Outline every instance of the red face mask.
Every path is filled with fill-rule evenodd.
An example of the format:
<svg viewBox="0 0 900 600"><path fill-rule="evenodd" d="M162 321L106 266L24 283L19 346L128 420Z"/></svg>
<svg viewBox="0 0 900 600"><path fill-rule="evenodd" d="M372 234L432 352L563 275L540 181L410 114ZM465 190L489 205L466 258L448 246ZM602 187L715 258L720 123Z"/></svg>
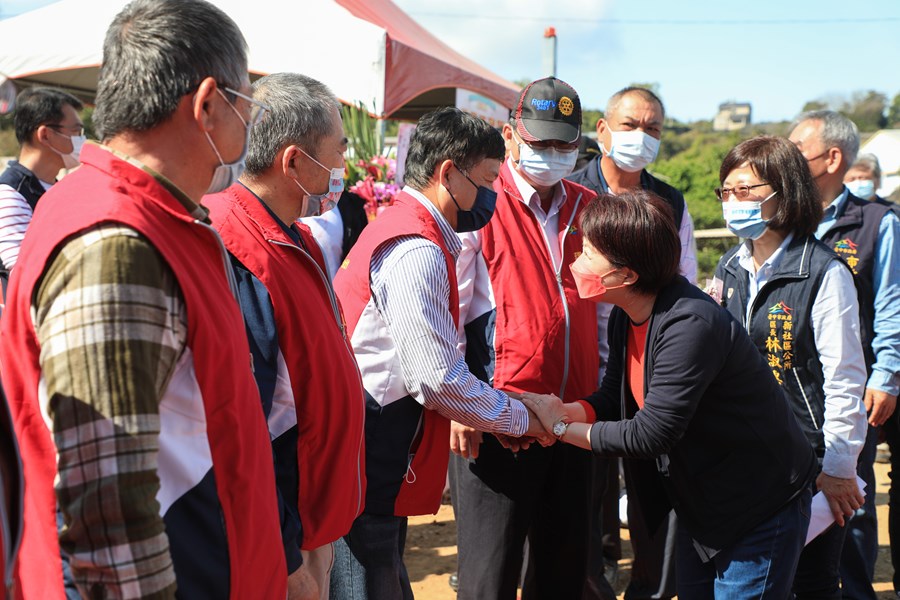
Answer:
<svg viewBox="0 0 900 600"><path fill-rule="evenodd" d="M570 269L573 275L579 296L584 299L599 302L609 289L617 289L626 286L623 284L611 287L605 286L603 282L603 278L617 271L618 267L600 275L594 273L582 265L580 257L570 265Z"/></svg>

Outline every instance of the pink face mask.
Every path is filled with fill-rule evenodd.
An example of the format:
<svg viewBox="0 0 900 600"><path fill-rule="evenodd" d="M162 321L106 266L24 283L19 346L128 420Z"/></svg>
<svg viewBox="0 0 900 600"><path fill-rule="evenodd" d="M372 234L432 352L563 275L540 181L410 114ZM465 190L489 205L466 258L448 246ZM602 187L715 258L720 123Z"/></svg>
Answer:
<svg viewBox="0 0 900 600"><path fill-rule="evenodd" d="M621 288L626 286L624 284L610 287L604 285L603 280L605 277L617 271L618 267L600 275L595 274L583 265L580 257L570 265L570 269L573 275L579 295L583 299L600 302L608 290Z"/></svg>

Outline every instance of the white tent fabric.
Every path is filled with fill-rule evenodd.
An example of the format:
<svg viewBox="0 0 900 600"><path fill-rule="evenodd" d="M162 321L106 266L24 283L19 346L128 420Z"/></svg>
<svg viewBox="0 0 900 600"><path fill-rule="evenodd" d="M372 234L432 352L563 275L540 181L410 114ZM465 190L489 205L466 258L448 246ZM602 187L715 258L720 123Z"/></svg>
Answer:
<svg viewBox="0 0 900 600"><path fill-rule="evenodd" d="M471 89L509 107L517 100L517 87L451 50L410 19L388 0L369 0L360 3L349 0L310 0L303 2L282 2L270 0L211 0L238 23L250 47L250 72L259 75L283 71L300 72L326 83L343 102L354 104L362 101L377 116L414 117L434 105L454 103L455 88ZM104 35L109 23L128 0L64 0L0 22L0 76L27 85L56 85L70 90L90 101L95 91ZM437 69L442 79L439 85L427 78ZM426 102L419 102L422 110L407 110L415 104L413 94ZM446 87L447 94L437 97L433 94L437 87ZM391 96L394 89L402 90L403 98ZM414 76L419 69L421 84ZM393 73L404 80L391 79Z"/></svg>

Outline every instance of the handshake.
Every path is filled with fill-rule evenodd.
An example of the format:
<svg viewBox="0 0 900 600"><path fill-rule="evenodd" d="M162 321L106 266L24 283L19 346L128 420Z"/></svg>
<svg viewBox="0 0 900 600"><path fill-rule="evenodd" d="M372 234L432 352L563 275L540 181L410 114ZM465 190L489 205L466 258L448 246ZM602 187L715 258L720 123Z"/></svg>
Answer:
<svg viewBox="0 0 900 600"><path fill-rule="evenodd" d="M553 424L565 416L565 411L562 401L554 395L543 395L528 393L506 392L511 398L521 401L528 411L529 420L527 432L520 437L496 433L493 434L503 447L515 453L527 449L534 443L540 443L544 448L552 445L558 440L551 432ZM450 448L453 453L465 458L477 459L483 436L483 432L455 421L451 421Z"/></svg>

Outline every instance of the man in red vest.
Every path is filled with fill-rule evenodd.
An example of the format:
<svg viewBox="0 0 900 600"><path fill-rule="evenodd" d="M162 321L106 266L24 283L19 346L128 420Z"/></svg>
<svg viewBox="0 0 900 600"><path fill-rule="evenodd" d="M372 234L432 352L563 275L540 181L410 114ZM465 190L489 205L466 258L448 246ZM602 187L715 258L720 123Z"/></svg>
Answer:
<svg viewBox="0 0 900 600"><path fill-rule="evenodd" d="M39 203L13 273L3 318L0 363L25 469L24 535L16 573L16 592L20 598L57 600L65 595L62 556L70 563L75 586L82 597L260 599L286 598L287 584L270 443L251 370L250 354L225 249L198 202L205 192L224 190L240 172L250 127L261 110L250 98L246 44L236 24L219 9L202 0L134 0L115 17L106 36L93 120L104 144L86 144L80 155L82 166L48 191Z"/></svg>
<svg viewBox="0 0 900 600"><path fill-rule="evenodd" d="M284 524L289 526L294 544L285 544L289 571L293 572L301 562L319 591L314 597L328 600L334 541L346 534L363 508L365 479L363 427L365 402L359 373L322 254L308 227L296 221L301 215L319 211L341 192L347 139L343 130L338 100L324 84L303 75L278 72L254 83L254 98L268 107L268 113L251 133L245 173L237 184L203 200L231 256L253 357L254 372L272 440Z"/></svg>
<svg viewBox="0 0 900 600"><path fill-rule="evenodd" d="M493 188L498 195L495 215L485 228L461 235L462 249L458 264L461 315L465 330L465 355L470 371L495 388L524 392L543 390L571 403L587 396L598 383L599 360L596 305L580 298L569 266L582 252L579 215L596 194L565 179L575 166L581 131L581 104L575 89L553 76L531 82L522 92L511 121L502 128L508 154ZM529 564L522 598L579 598L586 574L588 502L591 477L591 456L560 443L547 448L537 444L513 454L494 438L454 424L451 446L450 480L458 526L459 552L458 594L461 599L495 598L505 600L516 599L525 539L529 539Z"/></svg>
<svg viewBox="0 0 900 600"><path fill-rule="evenodd" d="M15 435L13 429L5 395L0 388L0 574L3 578L3 582L0 586L0 600L6 600L10 595L17 552L23 531L22 504L24 482L22 476L22 467Z"/></svg>
<svg viewBox="0 0 900 600"><path fill-rule="evenodd" d="M407 516L437 513L447 473L450 420L503 436L546 435L521 402L479 380L469 370L458 346L459 308L455 261L461 247L457 233L484 228L493 215L496 193L492 190L505 152L501 135L483 120L451 107L423 115L411 140L406 165L406 186L392 205L364 230L335 277L335 288L344 307L351 341L361 371L366 397L366 508L337 546L331 598L381 600L412 599L412 591L402 558L406 535Z"/></svg>

